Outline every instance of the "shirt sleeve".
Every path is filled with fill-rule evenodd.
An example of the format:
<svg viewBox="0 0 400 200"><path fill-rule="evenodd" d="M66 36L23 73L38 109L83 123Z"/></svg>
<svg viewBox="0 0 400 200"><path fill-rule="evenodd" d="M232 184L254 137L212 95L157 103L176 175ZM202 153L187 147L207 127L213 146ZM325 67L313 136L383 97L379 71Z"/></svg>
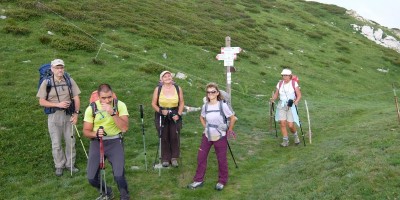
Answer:
<svg viewBox="0 0 400 200"><path fill-rule="evenodd" d="M76 82L70 77L71 85L72 92L73 96L78 96L81 92Z"/></svg>
<svg viewBox="0 0 400 200"><path fill-rule="evenodd" d="M129 115L126 104L124 102L120 101L118 101L118 110L119 116L123 116L125 115L129 116Z"/></svg>
<svg viewBox="0 0 400 200"><path fill-rule="evenodd" d="M203 104L201 111L201 116L205 118L206 115L205 110L205 104Z"/></svg>
<svg viewBox="0 0 400 200"><path fill-rule="evenodd" d="M93 123L94 119L93 116L93 112L91 107L90 105L86 108L84 116L84 121L86 122Z"/></svg>

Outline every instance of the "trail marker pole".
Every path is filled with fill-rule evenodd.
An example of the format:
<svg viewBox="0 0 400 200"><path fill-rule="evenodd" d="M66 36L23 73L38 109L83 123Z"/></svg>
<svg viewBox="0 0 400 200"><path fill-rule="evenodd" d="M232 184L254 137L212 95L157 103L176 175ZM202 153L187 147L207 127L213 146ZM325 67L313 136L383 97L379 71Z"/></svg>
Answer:
<svg viewBox="0 0 400 200"><path fill-rule="evenodd" d="M400 124L400 113L398 103L398 98L396 94L395 86L394 82L392 85L393 89L395 102L397 114L398 116L398 120Z"/></svg>
<svg viewBox="0 0 400 200"><path fill-rule="evenodd" d="M226 67L227 86L226 91L231 99L230 103L232 107L231 85L231 72L235 72L236 71L234 67L234 61L237 57L236 53L237 54L240 53L242 49L239 47L231 47L231 39L228 35L225 39L225 47L222 47L221 50L221 54L218 54L216 57L217 60L224 60L224 67Z"/></svg>

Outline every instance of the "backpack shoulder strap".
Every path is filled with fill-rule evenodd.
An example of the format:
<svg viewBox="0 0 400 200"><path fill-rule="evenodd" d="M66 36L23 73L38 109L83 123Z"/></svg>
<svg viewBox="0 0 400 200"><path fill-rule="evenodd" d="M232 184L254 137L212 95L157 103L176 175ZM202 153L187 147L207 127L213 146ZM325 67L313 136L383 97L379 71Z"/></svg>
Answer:
<svg viewBox="0 0 400 200"><path fill-rule="evenodd" d="M227 118L224 113L223 111L223 107L222 107L224 102L225 101L221 100L220 99L219 104L220 113L223 118L225 124L227 124Z"/></svg>
<svg viewBox="0 0 400 200"><path fill-rule="evenodd" d="M160 108L159 101L160 94L162 87L162 85L158 85L158 92L157 96L158 94L157 101L157 106L159 106Z"/></svg>
<svg viewBox="0 0 400 200"><path fill-rule="evenodd" d="M292 81L292 86L295 91L295 81L294 80L290 80Z"/></svg>
<svg viewBox="0 0 400 200"><path fill-rule="evenodd" d="M64 75L63 75L69 90L70 97L71 99L73 98L72 85L70 78L70 75L66 72L64 72Z"/></svg>
<svg viewBox="0 0 400 200"><path fill-rule="evenodd" d="M278 90L280 90L280 89L283 84L283 80L280 80L278 84L280 84L278 86Z"/></svg>
<svg viewBox="0 0 400 200"><path fill-rule="evenodd" d="M46 88L46 100L48 100L49 94L51 90L52 86L51 80L50 77L47 77L46 80L47 83Z"/></svg>
<svg viewBox="0 0 400 200"><path fill-rule="evenodd" d="M93 121L96 115L98 110L96 102L91 102L90 104L92 111Z"/></svg>

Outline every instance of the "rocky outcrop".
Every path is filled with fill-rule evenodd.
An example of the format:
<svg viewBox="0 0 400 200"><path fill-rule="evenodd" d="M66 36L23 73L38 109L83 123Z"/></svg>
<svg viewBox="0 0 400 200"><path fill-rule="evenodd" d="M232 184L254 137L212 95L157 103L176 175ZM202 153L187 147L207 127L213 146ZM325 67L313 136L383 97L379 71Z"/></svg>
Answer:
<svg viewBox="0 0 400 200"><path fill-rule="evenodd" d="M355 30L376 43L385 47L393 49L398 52L400 53L400 42L396 40L396 38L383 32L383 30L379 28L376 31L374 27L367 25L363 25L351 24L354 30ZM370 20L366 19L359 15L353 10L349 10L345 12L351 16L362 22L368 23L374 25L380 25ZM398 29L390 29L394 32L393 33L400 37L400 30Z"/></svg>

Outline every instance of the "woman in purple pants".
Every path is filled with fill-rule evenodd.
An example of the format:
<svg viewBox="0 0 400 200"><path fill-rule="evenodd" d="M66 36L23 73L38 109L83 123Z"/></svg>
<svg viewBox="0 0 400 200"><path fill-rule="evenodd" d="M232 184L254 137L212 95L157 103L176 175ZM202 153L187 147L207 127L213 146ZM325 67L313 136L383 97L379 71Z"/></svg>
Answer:
<svg viewBox="0 0 400 200"><path fill-rule="evenodd" d="M207 165L207 159L210 148L214 145L215 150L218 162L218 169L219 173L218 177L218 181L215 187L216 190L222 190L226 184L228 180L227 147L228 149L227 135L235 137L233 129L236 119L233 112L229 109L228 105L224 102L223 97L220 92L216 83L209 83L206 87L207 102L202 107L200 121L205 129L202 135L202 139L198 153L197 159L198 163L196 173L193 179L194 182L186 186L191 189L194 189L202 186L204 182L204 177ZM229 118L229 123L227 123L227 118Z"/></svg>

